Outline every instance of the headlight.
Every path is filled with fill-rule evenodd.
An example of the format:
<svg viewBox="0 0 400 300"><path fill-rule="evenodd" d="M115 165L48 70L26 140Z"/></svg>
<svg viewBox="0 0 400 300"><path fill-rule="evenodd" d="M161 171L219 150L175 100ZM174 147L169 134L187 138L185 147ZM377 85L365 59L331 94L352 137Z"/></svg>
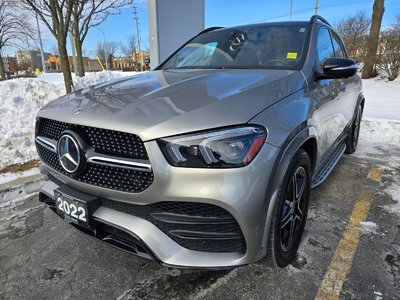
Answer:
<svg viewBox="0 0 400 300"><path fill-rule="evenodd" d="M158 140L158 144L167 160L171 165L179 167L206 168L228 168L245 166L249 164L259 152L267 136L267 132L265 128L258 126L247 126L229 129L186 135Z"/></svg>

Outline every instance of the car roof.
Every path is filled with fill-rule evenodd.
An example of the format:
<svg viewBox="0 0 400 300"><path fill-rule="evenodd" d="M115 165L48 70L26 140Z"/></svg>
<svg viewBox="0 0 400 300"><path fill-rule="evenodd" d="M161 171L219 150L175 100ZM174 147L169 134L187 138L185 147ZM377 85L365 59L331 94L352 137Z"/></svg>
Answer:
<svg viewBox="0 0 400 300"><path fill-rule="evenodd" d="M307 26L307 27L315 23L332 27L330 23L325 19L319 15L315 15L311 17L309 21L292 21L272 22L268 22L249 24L245 24L236 26L228 27L213 27L205 29L202 33L205 32L220 30L229 30L233 29L250 28L254 28L262 26Z"/></svg>

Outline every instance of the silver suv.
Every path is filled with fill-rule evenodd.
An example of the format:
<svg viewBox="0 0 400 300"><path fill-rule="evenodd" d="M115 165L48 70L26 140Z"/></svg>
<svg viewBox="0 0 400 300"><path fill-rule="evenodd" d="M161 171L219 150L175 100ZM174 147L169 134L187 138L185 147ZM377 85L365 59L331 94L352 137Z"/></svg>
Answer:
<svg viewBox="0 0 400 300"><path fill-rule="evenodd" d="M36 144L48 181L40 194L40 199L69 223L100 240L140 256L150 258L168 266L188 268L227 268L256 262L267 255L269 265L284 267L295 258L306 222L310 190L324 181L343 153L352 153L356 150L364 101L360 79L356 74L356 64L348 58L342 41L325 19L315 15L310 21L258 24L226 28L209 28L190 40L153 71L76 91L49 103L38 112L36 127Z"/></svg>

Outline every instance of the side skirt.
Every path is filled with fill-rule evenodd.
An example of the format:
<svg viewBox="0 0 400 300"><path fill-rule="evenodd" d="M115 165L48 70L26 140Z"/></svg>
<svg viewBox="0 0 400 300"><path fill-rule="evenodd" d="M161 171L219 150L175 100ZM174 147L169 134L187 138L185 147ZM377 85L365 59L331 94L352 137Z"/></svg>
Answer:
<svg viewBox="0 0 400 300"><path fill-rule="evenodd" d="M343 140L342 142L338 144L336 148L331 153L327 158L327 159L324 164L320 167L318 172L314 174L312 182L312 188L315 188L324 182L327 178L340 159L344 152L346 148L346 144Z"/></svg>

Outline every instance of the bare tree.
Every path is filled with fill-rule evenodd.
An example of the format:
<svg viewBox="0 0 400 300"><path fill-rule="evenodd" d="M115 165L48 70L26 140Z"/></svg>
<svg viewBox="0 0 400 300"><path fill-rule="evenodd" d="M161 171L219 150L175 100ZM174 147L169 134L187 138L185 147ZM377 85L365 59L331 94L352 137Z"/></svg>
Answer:
<svg viewBox="0 0 400 300"><path fill-rule="evenodd" d="M85 39L90 28L97 26L106 20L108 16L118 14L121 7L133 2L132 0L73 0L73 7L72 30L74 38L77 57L78 76L82 77L85 74L82 51L82 46Z"/></svg>
<svg viewBox="0 0 400 300"><path fill-rule="evenodd" d="M375 0L374 3L373 8L372 21L369 35L367 45L367 53L362 74L362 79L369 79L375 75L374 68L376 62L376 58L378 47L380 31L383 15L385 10L384 5L384 0Z"/></svg>
<svg viewBox="0 0 400 300"><path fill-rule="evenodd" d="M18 3L14 0L0 0L0 80L4 80L6 79L4 66L4 62L2 56L3 49L8 46L14 46L18 47L21 43L25 43L27 39L31 38L34 31L31 25L28 20L29 18L24 14L15 9L15 8Z"/></svg>
<svg viewBox="0 0 400 300"><path fill-rule="evenodd" d="M137 43L136 36L134 35L129 35L125 44L121 44L121 50L124 55L132 57L134 61L136 71L138 71L138 65L136 57L137 46L136 48Z"/></svg>
<svg viewBox="0 0 400 300"><path fill-rule="evenodd" d="M119 48L119 44L115 42L99 42L97 45L96 51L96 55L105 66L105 64L106 58L108 63L110 67L111 70L112 66L112 58L116 56L115 55L117 52Z"/></svg>
<svg viewBox="0 0 400 300"><path fill-rule="evenodd" d="M34 11L56 39L59 51L62 71L63 71L65 87L67 93L71 92L73 84L71 72L66 45L68 30L71 19L73 4L73 0L22 0L26 5Z"/></svg>
<svg viewBox="0 0 400 300"><path fill-rule="evenodd" d="M133 56L136 51L137 40L135 35L129 35L127 38L126 42L125 44L121 44L121 49L122 53L126 56Z"/></svg>
<svg viewBox="0 0 400 300"><path fill-rule="evenodd" d="M381 35L379 45L379 66L386 70L390 81L394 80L398 77L400 70L400 17L397 17L396 23L382 32Z"/></svg>
<svg viewBox="0 0 400 300"><path fill-rule="evenodd" d="M343 39L348 51L349 56L358 62L364 61L366 53L366 42L368 37L368 33L371 22L370 18L366 16L365 12L361 11L354 15L340 21L335 25L336 29L340 35Z"/></svg>

